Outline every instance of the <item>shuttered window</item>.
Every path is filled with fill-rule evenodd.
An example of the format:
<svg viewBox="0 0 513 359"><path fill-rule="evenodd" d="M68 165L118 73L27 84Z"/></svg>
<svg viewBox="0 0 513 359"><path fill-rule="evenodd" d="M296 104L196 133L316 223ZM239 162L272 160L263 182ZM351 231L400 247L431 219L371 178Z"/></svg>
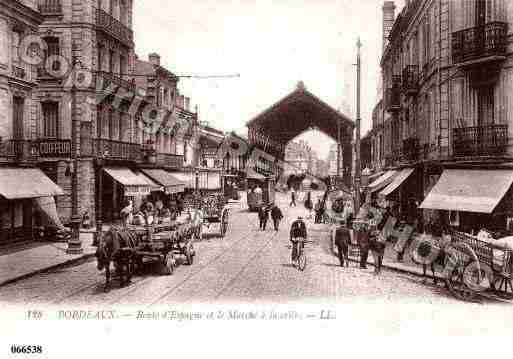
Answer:
<svg viewBox="0 0 513 359"><path fill-rule="evenodd" d="M58 128L59 110L59 106L57 102L45 102L42 104L43 122L43 136L47 138L58 138L59 134Z"/></svg>
<svg viewBox="0 0 513 359"><path fill-rule="evenodd" d="M23 139L23 127L24 99L21 97L13 97L13 133L14 139Z"/></svg>

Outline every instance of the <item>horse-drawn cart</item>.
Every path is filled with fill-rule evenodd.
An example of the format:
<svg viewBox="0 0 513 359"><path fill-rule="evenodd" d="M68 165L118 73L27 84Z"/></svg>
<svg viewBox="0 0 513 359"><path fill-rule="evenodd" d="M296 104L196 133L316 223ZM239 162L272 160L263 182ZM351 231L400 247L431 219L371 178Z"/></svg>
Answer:
<svg viewBox="0 0 513 359"><path fill-rule="evenodd" d="M224 237L228 229L229 219L229 209L227 206L227 201L225 197L222 193L215 193L207 196L202 199L200 207L203 213L203 221L209 228L212 223L218 223L220 227L220 236Z"/></svg>
<svg viewBox="0 0 513 359"><path fill-rule="evenodd" d="M141 264L146 260L158 261L165 265L165 274L172 274L177 264L177 258L181 256L185 260L188 265L192 265L195 254L193 245L194 231L193 225L189 223L171 223L169 224L160 224L145 226L128 226L129 230L138 234L140 241L135 251L137 264Z"/></svg>
<svg viewBox="0 0 513 359"><path fill-rule="evenodd" d="M513 251L493 243L477 239L477 237L461 232L453 231L451 234L451 243L446 246L443 250L445 255L444 268L445 281L448 289L455 297L464 300L472 300L479 293L484 293L487 289L498 290L503 290L507 293L508 285L513 292L512 280L513 278Z"/></svg>

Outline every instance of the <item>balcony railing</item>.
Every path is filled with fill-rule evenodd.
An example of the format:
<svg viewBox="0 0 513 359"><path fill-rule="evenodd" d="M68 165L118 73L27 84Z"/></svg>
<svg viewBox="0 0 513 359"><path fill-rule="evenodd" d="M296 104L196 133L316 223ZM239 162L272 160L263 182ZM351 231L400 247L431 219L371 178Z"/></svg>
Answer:
<svg viewBox="0 0 513 359"><path fill-rule="evenodd" d="M400 108L400 88L398 87L392 87L385 90L385 107L386 111L391 112L398 111Z"/></svg>
<svg viewBox="0 0 513 359"><path fill-rule="evenodd" d="M471 127L457 128L453 129L453 148L455 156L497 156L505 153L507 144L508 142L507 125L501 125L493 124L491 125L477 126Z"/></svg>
<svg viewBox="0 0 513 359"><path fill-rule="evenodd" d="M116 19L106 12L101 9L96 9L96 26L110 35L116 38L124 43L129 46L131 46L133 42L133 31Z"/></svg>
<svg viewBox="0 0 513 359"><path fill-rule="evenodd" d="M418 65L408 65L403 69L402 78L402 88L405 93L409 95L413 95L413 94L417 93L418 89L419 76Z"/></svg>
<svg viewBox="0 0 513 359"><path fill-rule="evenodd" d="M183 155L172 154L164 153L157 153L157 165L176 169L180 169L183 167L184 157Z"/></svg>
<svg viewBox="0 0 513 359"><path fill-rule="evenodd" d="M4 157L17 160L32 160L38 157L38 150L36 142L31 140L19 139L9 139L0 143L0 157Z"/></svg>
<svg viewBox="0 0 513 359"><path fill-rule="evenodd" d="M507 23L501 22L491 22L480 26L462 30L452 33L452 57L455 64L471 61L493 56L505 56L507 48L506 44L507 36Z"/></svg>
<svg viewBox="0 0 513 359"><path fill-rule="evenodd" d="M129 81L122 78L114 74L102 71L99 71L96 76L96 81L100 81L101 86L102 90L109 88L112 84L114 88L120 87L125 89L130 92L135 92L136 86L134 81ZM98 83L97 86L98 89Z"/></svg>
<svg viewBox="0 0 513 359"><path fill-rule="evenodd" d="M142 161L143 155L140 144L119 141L106 139L81 139L81 152L82 156L103 157L106 159L124 160L133 161Z"/></svg>
<svg viewBox="0 0 513 359"><path fill-rule="evenodd" d="M39 10L40 13L44 15L55 15L62 14L62 5L60 0L41 0L38 6Z"/></svg>

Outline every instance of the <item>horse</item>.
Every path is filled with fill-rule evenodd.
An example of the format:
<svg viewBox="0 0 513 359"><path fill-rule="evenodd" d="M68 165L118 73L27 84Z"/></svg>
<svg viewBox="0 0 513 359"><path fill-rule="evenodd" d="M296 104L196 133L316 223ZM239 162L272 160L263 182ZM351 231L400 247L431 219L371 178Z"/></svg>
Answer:
<svg viewBox="0 0 513 359"><path fill-rule="evenodd" d="M110 289L111 282L110 263L113 262L116 273L119 276L122 286L128 285L131 281L135 260L135 249L139 241L137 235L124 228L115 227L111 227L99 241L97 250L95 254L97 261L97 269L101 272L104 268L106 275L105 292Z"/></svg>
<svg viewBox="0 0 513 359"><path fill-rule="evenodd" d="M444 267L446 260L446 252L445 250L450 241L444 240L438 240L429 235L421 234L415 238L412 244L411 253L413 261L423 266L423 281L425 282L427 278L427 267L429 263L432 274L433 281L436 286L437 282L437 278L435 274L435 265Z"/></svg>
<svg viewBox="0 0 513 359"><path fill-rule="evenodd" d="M203 224L205 215L202 209L195 209L192 214L191 213L190 219L192 226L192 233L194 237L198 240L202 240Z"/></svg>

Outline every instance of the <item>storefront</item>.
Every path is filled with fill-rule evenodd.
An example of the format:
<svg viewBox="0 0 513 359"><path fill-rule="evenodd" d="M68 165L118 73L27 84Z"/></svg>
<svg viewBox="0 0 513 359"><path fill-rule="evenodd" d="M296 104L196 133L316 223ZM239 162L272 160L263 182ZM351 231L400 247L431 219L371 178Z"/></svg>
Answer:
<svg viewBox="0 0 513 359"><path fill-rule="evenodd" d="M185 188L185 192L190 193L197 189L200 191L220 191L222 187L221 186L221 170L211 170L199 169L197 170L184 171L176 172L170 172L176 179L183 183Z"/></svg>
<svg viewBox="0 0 513 359"><path fill-rule="evenodd" d="M8 244L13 242L31 240L33 237L33 226L40 225L49 218L59 222L59 220L51 210L55 208L55 202L53 196L65 195L64 191L47 177L41 170L34 168L0 168L0 245Z"/></svg>
<svg viewBox="0 0 513 359"><path fill-rule="evenodd" d="M97 193L102 196L102 217L104 221L110 222L114 222L120 218L120 210L131 200L135 209L138 209L144 200L150 195L151 191L159 191L161 187L139 171L133 171L126 167L104 167L102 175L102 180L103 186Z"/></svg>
<svg viewBox="0 0 513 359"><path fill-rule="evenodd" d="M509 219L513 212L511 206L512 193L511 186L513 182L513 170L509 169L502 170L498 169L491 170L477 169L445 169L437 182L419 207L428 210L436 210L438 214L438 220L441 225L448 225L455 229L468 233L477 232L483 227L493 231L503 231L507 228Z"/></svg>

